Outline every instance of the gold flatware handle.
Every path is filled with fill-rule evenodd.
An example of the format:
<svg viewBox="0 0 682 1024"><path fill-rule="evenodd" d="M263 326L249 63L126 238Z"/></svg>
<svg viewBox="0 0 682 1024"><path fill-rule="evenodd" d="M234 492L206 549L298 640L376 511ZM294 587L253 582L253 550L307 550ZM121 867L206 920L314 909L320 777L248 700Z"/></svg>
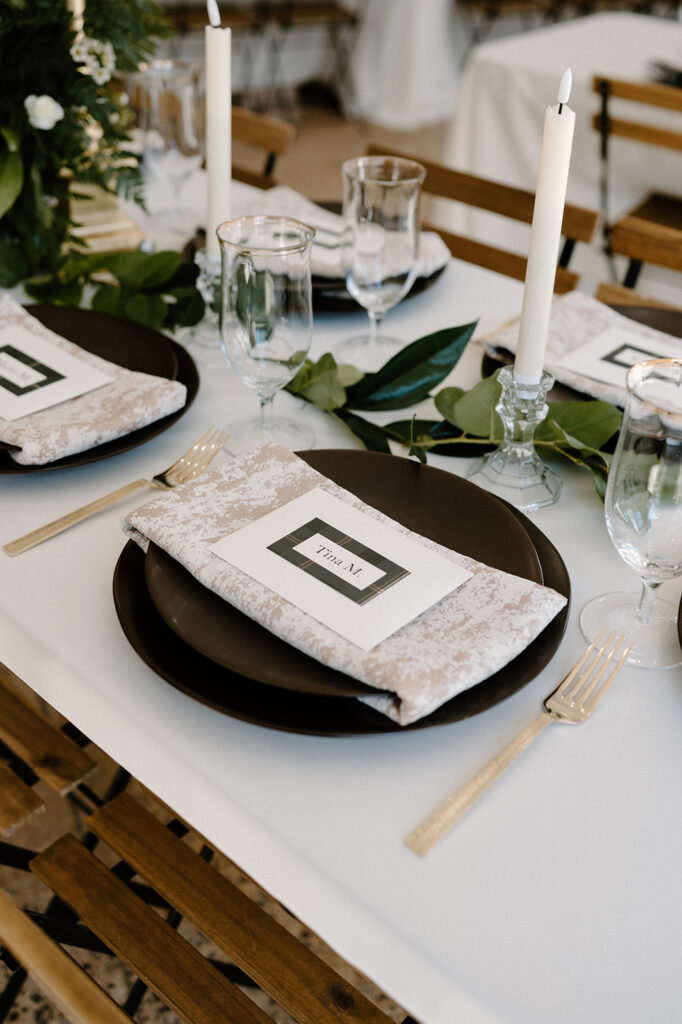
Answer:
<svg viewBox="0 0 682 1024"><path fill-rule="evenodd" d="M405 838L406 845L416 853L423 857L435 844L530 744L553 719L547 712L543 711L462 787L448 798L423 822Z"/></svg>
<svg viewBox="0 0 682 1024"><path fill-rule="evenodd" d="M149 484L146 479L139 479L91 502L82 507L3 546L3 551L13 557L35 546L108 507L129 494Z"/></svg>

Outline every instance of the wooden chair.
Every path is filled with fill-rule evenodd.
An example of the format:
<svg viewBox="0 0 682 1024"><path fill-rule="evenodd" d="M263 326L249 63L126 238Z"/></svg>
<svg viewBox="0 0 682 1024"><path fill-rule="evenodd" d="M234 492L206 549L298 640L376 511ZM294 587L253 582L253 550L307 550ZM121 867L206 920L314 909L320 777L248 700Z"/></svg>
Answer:
<svg viewBox="0 0 682 1024"><path fill-rule="evenodd" d="M594 76L592 90L601 96L601 109L593 118L593 126L601 135L601 202L605 234L605 247L608 254L622 253L630 258L624 282L629 287L634 287L643 262L651 262L677 269L678 234L682 239L682 196L651 192L623 217L613 222L609 222L609 179L614 172L610 164L610 140L615 137L682 152L682 118L679 130L661 127L646 120L647 107L682 114L682 90L674 86L651 82L637 82ZM639 103L644 109L641 118L611 115L613 99ZM664 227L670 234L659 233L656 227ZM654 226L650 235L648 224ZM629 249L636 250L631 257ZM682 158L680 168L682 181Z"/></svg>
<svg viewBox="0 0 682 1024"><path fill-rule="evenodd" d="M63 729L29 707L20 690L21 680L0 664L0 741L8 761L0 776L0 820L4 828L16 827L39 808L40 798L32 789L36 775L61 794L77 791L90 806L82 835L63 834L40 852L0 842L0 863L8 868L29 871L49 889L47 910L25 912L0 884L0 957L10 969L9 981L0 993L0 1022L9 1014L28 974L73 1024L129 1024L148 988L187 1024L272 1024L271 1019L242 990L244 986L261 988L300 1024L391 1024L394 1020L297 937L295 920L278 905L272 914L261 905L266 896L252 884L253 898L237 880L237 867L218 854L140 786L137 799L121 789L120 777L102 800L83 781L96 762ZM121 1008L62 950L62 945L118 957L137 977ZM176 930L184 918L202 934L210 950L205 956Z"/></svg>
<svg viewBox="0 0 682 1024"><path fill-rule="evenodd" d="M368 155L388 155L417 159L428 171L421 191L427 195L445 198L527 224L531 224L534 204L534 193L477 176L463 173L423 158L372 144L367 149ZM429 224L423 224L424 229L438 231L453 255L459 259L476 264L522 281L525 280L527 257ZM554 291L560 295L577 287L579 276L567 269L576 241L590 243L599 217L598 212L566 203L562 227L564 242L557 268Z"/></svg>
<svg viewBox="0 0 682 1024"><path fill-rule="evenodd" d="M45 801L35 787L39 780L46 784L52 791L62 796L70 793L85 781L96 765L87 752L49 720L32 708L19 696L21 680L0 662L0 836L8 836L29 818L44 809Z"/></svg>
<svg viewBox="0 0 682 1024"><path fill-rule="evenodd" d="M232 106L232 130L233 150L232 175L234 179L263 188L270 188L277 184L273 174L277 158L288 149L295 135L295 127L287 121L239 107ZM239 162L240 157L248 159L253 155L262 165L258 168Z"/></svg>
<svg viewBox="0 0 682 1024"><path fill-rule="evenodd" d="M624 285L610 282L600 282L597 287L595 298L599 301L611 305L632 306L662 309L682 312L682 307L651 297L642 294Z"/></svg>

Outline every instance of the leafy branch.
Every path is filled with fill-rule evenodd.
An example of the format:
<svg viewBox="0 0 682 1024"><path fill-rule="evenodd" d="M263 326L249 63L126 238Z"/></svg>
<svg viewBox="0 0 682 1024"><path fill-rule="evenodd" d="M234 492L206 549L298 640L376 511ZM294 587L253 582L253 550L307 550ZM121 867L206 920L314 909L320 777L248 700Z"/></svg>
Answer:
<svg viewBox="0 0 682 1024"><path fill-rule="evenodd" d="M316 363L308 359L286 389L337 417L371 450L390 453L390 441L406 445L409 454L426 463L428 453L464 457L479 456L499 445L503 438L502 422L496 410L501 390L496 373L467 390L449 386L432 395L433 389L446 378L458 361L477 325L473 323L434 332L408 345L376 372L363 375L353 366L337 366L334 356L327 352ZM562 403L549 403L548 415L536 431L535 443L541 455L563 459L590 471L597 493L603 499L614 440L620 426L621 414L617 408L603 401L569 401ZM357 413L406 409L431 396L442 420L413 417L382 425L366 419Z"/></svg>

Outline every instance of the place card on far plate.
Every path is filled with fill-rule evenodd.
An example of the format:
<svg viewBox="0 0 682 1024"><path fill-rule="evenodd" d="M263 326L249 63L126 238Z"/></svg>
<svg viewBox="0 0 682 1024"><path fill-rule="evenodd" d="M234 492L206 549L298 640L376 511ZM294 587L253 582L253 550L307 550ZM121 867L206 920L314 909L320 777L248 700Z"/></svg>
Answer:
<svg viewBox="0 0 682 1024"><path fill-rule="evenodd" d="M0 328L0 418L11 421L60 403L110 383L112 378L67 352L52 342L18 324Z"/></svg>
<svg viewBox="0 0 682 1024"><path fill-rule="evenodd" d="M583 345L562 356L557 361L556 365L597 381L615 385L625 390L627 372L634 363L655 359L682 357L682 340L648 337L629 331L626 327L614 326L603 331Z"/></svg>
<svg viewBox="0 0 682 1024"><path fill-rule="evenodd" d="M369 650L464 583L472 574L453 561L438 554L416 541L316 487L217 542L210 550L364 650Z"/></svg>

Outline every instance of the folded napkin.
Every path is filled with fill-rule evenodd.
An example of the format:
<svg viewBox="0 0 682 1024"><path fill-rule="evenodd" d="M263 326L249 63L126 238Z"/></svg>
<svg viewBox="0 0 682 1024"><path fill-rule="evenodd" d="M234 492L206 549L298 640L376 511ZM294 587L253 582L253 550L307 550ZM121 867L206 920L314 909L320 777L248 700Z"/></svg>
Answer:
<svg viewBox="0 0 682 1024"><path fill-rule="evenodd" d="M48 329L8 295L0 296L0 328L19 326L49 341L68 353L113 378L111 382L97 389L58 404L11 421L0 418L0 440L20 449L9 453L21 465L41 465L92 448L143 427L182 408L186 401L186 387L179 382L123 368L86 351Z"/></svg>
<svg viewBox="0 0 682 1024"><path fill-rule="evenodd" d="M258 195L240 200L235 197L233 216L265 214L292 217L318 229L316 241L320 243L313 246L311 260L312 274L332 278L343 277L341 262L341 251L338 245L343 227L342 217L324 209L287 186L277 186ZM451 257L450 251L436 232L424 232L420 234L418 277L427 277L448 263Z"/></svg>
<svg viewBox="0 0 682 1024"><path fill-rule="evenodd" d="M560 365L558 360L610 328L620 328L643 341L659 339L678 343L682 358L682 340L642 324L617 312L589 295L574 290L563 295L555 297L552 304L545 362L545 368L560 382L590 396L623 406L626 396L626 388L593 379ZM483 339L486 346L503 348L515 353L518 340L519 321L515 320Z"/></svg>
<svg viewBox="0 0 682 1024"><path fill-rule="evenodd" d="M404 726L428 714L461 691L490 676L523 651L564 606L567 600L555 591L492 568L421 537L372 508L307 465L303 460L280 446L266 445L138 508L123 519L123 530L145 550L151 540L186 567L199 581L280 638L318 660L387 693L359 698ZM218 540L315 487L320 488L474 573L462 586L369 651L362 650L210 551Z"/></svg>

